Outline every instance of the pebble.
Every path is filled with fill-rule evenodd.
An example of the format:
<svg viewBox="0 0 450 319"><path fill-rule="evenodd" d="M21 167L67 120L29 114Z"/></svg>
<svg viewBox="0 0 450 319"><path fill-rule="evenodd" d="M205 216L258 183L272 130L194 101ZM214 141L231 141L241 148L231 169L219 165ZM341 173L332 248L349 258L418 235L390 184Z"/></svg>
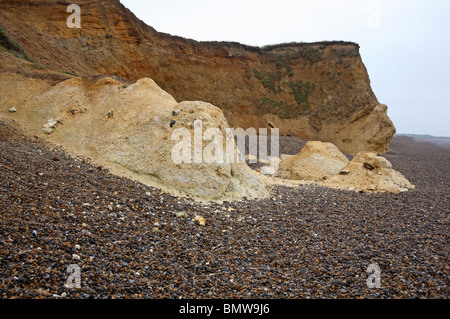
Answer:
<svg viewBox="0 0 450 319"><path fill-rule="evenodd" d="M198 223L199 225L204 226L205 226L206 223L205 218L201 217L203 216L197 215L196 215L194 219L194 221Z"/></svg>
<svg viewBox="0 0 450 319"><path fill-rule="evenodd" d="M176 213L175 211L175 214L177 217L184 218L188 216L186 212L182 211L182 212L177 211Z"/></svg>
<svg viewBox="0 0 450 319"><path fill-rule="evenodd" d="M80 260L82 258L77 254L72 254L72 259L76 260Z"/></svg>
<svg viewBox="0 0 450 319"><path fill-rule="evenodd" d="M9 109L10 114L11 113L15 113L17 111L15 107L13 107Z"/></svg>

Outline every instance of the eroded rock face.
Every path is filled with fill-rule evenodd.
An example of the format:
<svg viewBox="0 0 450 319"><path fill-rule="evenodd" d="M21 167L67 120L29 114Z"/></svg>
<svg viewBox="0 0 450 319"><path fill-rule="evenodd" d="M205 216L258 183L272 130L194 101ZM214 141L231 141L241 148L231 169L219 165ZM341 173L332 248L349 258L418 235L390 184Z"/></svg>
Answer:
<svg viewBox="0 0 450 319"><path fill-rule="evenodd" d="M204 160L200 163L181 163L175 162L171 152L175 145L180 142L172 137L173 130L183 128L191 138L185 140L193 151L194 139L194 120L202 120L201 133L207 128L216 128L224 138L228 124L221 110L209 103L196 101L178 103L171 95L164 91L151 79L144 78L127 87L113 78L94 80L74 78L49 88L43 88L30 95L23 105L21 115L31 129L41 129L41 136L74 152L100 161L112 169L130 172L137 179L154 186L190 195L195 198L220 200L265 197L269 193L246 163L208 163ZM58 119L63 125L53 126L51 134L44 134L41 128L50 119ZM9 96L3 96L11 102L17 94L12 87ZM213 140L200 140L202 150L213 141ZM238 151L233 140L233 151ZM29 87L34 86L30 80ZM84 112L73 112L80 109Z"/></svg>
<svg viewBox="0 0 450 319"><path fill-rule="evenodd" d="M279 176L281 177L298 180L313 181L317 181L327 179L337 174L349 162L345 155L341 153L337 147L331 143L316 141L311 141L306 143L302 150L296 155L289 157L280 164Z"/></svg>
<svg viewBox="0 0 450 319"><path fill-rule="evenodd" d="M258 48L235 43L213 42L198 42L158 32L138 19L118 1L82 0L77 1L82 10L81 29L69 29L66 24L68 3L55 0L24 0L0 2L0 19L4 28L24 45L25 51L44 69L82 75L112 75L129 78L134 81L144 77L151 78L178 101L187 100L199 100L211 103L222 109L231 127L254 128L279 127L281 135L293 134L307 140L319 140L333 143L346 153L356 153L362 151L385 152L396 129L387 115L386 108L378 101L371 88L368 73L362 61L357 43L331 42L289 44Z"/></svg>
<svg viewBox="0 0 450 319"><path fill-rule="evenodd" d="M364 152L358 154L341 170L345 174L338 174L323 183L323 185L336 188L367 192L389 192L396 193L403 192L415 187L400 173L394 170L390 162L386 159L373 153Z"/></svg>

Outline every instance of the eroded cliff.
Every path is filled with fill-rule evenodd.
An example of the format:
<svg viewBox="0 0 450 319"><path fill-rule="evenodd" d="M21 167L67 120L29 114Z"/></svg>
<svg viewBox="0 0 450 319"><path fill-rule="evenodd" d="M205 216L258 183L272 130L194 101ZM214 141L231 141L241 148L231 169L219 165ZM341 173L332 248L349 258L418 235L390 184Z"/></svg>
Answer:
<svg viewBox="0 0 450 319"><path fill-rule="evenodd" d="M283 135L292 134L306 139L332 142L344 152L353 153L360 151L385 152L395 131L394 126L387 115L387 107L379 103L371 88L368 73L362 61L357 43L344 42L294 43L257 48L236 43L214 42L199 42L158 32L138 19L117 0L75 1L81 8L81 29L69 29L65 23L69 14L65 11L72 1L40 0L0 1L0 25L22 45L27 53L41 69L84 76L91 75L114 75L135 81L144 77L151 78L178 101L187 100L197 100L209 102L222 109L231 127L278 127Z"/></svg>

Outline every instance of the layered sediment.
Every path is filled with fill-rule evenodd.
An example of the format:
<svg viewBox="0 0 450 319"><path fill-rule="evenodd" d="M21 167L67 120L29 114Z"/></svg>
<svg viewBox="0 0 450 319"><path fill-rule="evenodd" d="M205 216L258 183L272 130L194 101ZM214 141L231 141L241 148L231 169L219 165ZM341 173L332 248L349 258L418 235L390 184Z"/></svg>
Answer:
<svg viewBox="0 0 450 319"><path fill-rule="evenodd" d="M294 135L307 140L318 140L334 143L342 152L353 153L364 151L385 153L396 129L387 115L387 107L379 102L371 88L369 76L361 57L358 44L346 42L291 43L260 48L229 42L199 42L159 32L141 21L118 1L77 1L81 8L81 28L68 29L66 22L69 15L66 11L68 3L54 0L37 1L0 2L0 14L1 26L18 41L39 68L67 74L86 76L103 75L122 77L134 81L148 76L178 101L189 100L205 101L221 108L232 127L278 127L281 135Z"/></svg>

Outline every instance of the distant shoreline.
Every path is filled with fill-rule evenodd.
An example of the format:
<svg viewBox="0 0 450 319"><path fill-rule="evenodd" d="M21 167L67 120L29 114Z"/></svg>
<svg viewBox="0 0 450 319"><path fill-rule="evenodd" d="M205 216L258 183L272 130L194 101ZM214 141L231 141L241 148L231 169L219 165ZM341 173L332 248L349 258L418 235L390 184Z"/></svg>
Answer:
<svg viewBox="0 0 450 319"><path fill-rule="evenodd" d="M430 135L420 134L406 134L400 133L402 134L395 134L394 137L409 137L414 139L418 141L431 143L445 148L450 149L450 137L439 137Z"/></svg>
<svg viewBox="0 0 450 319"><path fill-rule="evenodd" d="M416 138L430 138L445 139L449 139L450 141L450 137L442 136L436 136L425 134L412 134L402 133L398 133L394 135L397 136L404 136Z"/></svg>

